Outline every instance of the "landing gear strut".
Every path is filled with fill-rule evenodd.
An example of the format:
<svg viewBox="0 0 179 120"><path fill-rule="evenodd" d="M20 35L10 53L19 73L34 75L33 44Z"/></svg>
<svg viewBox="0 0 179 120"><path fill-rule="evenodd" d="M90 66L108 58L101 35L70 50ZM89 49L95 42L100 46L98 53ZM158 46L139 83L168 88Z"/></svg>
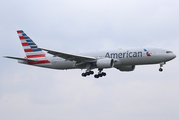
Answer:
<svg viewBox="0 0 179 120"><path fill-rule="evenodd" d="M163 62L159 64L161 65L160 66L159 71L162 72L164 70L162 69L163 65L167 64L164 62Z"/></svg>
<svg viewBox="0 0 179 120"><path fill-rule="evenodd" d="M86 72L81 74L83 75L81 76L85 77L91 75L95 74L93 73L95 72L91 71L91 64L86 64Z"/></svg>
<svg viewBox="0 0 179 120"><path fill-rule="evenodd" d="M95 74L94 77L97 78L104 76L106 76L106 73L101 71L104 70L99 68L98 71L99 71L98 74Z"/></svg>

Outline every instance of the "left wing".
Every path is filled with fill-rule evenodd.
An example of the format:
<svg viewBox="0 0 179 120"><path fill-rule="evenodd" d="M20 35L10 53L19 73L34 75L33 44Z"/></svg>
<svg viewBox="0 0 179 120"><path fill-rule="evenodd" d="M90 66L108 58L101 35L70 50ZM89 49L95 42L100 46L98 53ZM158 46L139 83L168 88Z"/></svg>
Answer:
<svg viewBox="0 0 179 120"><path fill-rule="evenodd" d="M67 60L81 62L94 62L98 59L97 58L88 56L78 55L72 54L61 52L50 50L42 48L38 48L45 51L47 51L47 53L57 56L63 58Z"/></svg>

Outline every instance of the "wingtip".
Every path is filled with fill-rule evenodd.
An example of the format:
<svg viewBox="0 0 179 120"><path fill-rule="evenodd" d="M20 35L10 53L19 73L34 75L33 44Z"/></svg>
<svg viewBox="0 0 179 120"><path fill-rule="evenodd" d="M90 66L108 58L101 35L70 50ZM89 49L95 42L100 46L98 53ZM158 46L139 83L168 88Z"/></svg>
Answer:
<svg viewBox="0 0 179 120"><path fill-rule="evenodd" d="M3 56L4 58L8 58L10 56Z"/></svg>
<svg viewBox="0 0 179 120"><path fill-rule="evenodd" d="M11 58L13 57L7 56L2 56L5 58Z"/></svg>

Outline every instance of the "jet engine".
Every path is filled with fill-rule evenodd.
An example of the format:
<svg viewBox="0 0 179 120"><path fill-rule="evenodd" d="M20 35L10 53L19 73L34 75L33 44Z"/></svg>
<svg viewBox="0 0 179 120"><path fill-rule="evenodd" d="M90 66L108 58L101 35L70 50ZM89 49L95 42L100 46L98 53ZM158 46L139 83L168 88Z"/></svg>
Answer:
<svg viewBox="0 0 179 120"><path fill-rule="evenodd" d="M116 68L119 69L121 71L133 71L135 69L135 65L127 65L123 66Z"/></svg>
<svg viewBox="0 0 179 120"><path fill-rule="evenodd" d="M105 58L103 59L98 59L96 63L97 67L100 68L110 68L114 66L114 60L109 58Z"/></svg>

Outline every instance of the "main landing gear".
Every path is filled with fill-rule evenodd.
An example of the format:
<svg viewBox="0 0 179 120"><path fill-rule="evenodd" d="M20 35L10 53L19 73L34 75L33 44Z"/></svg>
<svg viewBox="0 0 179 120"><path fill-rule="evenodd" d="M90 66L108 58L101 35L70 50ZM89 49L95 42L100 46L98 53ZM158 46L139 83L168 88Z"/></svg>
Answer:
<svg viewBox="0 0 179 120"><path fill-rule="evenodd" d="M83 75L81 76L85 77L91 75L95 74L93 73L95 72L91 71L91 64L87 64L86 67L86 72L81 74Z"/></svg>
<svg viewBox="0 0 179 120"><path fill-rule="evenodd" d="M161 65L160 66L159 71L162 72L164 70L162 69L163 65L167 64L164 62L163 62L159 64Z"/></svg>
<svg viewBox="0 0 179 120"><path fill-rule="evenodd" d="M101 77L106 76L106 73L101 71L104 69L98 69L99 72L97 72L99 73L94 75L95 78L97 78ZM91 71L87 70L85 73L82 73L83 78L84 77L91 75L93 75L94 73L94 72L90 70Z"/></svg>
<svg viewBox="0 0 179 120"><path fill-rule="evenodd" d="M101 71L104 70L99 68L98 71L99 71L98 74L95 74L94 77L97 78L101 77L106 76L106 73Z"/></svg>
<svg viewBox="0 0 179 120"><path fill-rule="evenodd" d="M84 73L82 73L83 78L84 77L91 75L95 74L94 73L93 71L89 71L88 73L87 71Z"/></svg>

